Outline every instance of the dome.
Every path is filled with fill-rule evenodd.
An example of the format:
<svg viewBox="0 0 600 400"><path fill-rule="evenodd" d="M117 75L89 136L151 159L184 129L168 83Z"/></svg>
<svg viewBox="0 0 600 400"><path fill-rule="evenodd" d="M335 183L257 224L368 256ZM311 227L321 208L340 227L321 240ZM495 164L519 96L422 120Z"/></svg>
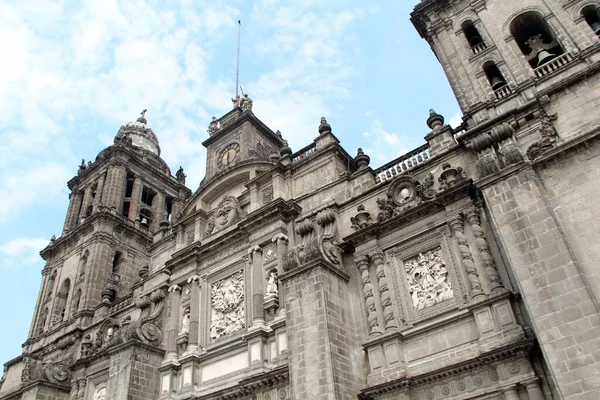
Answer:
<svg viewBox="0 0 600 400"><path fill-rule="evenodd" d="M115 137L115 142L125 139L131 139L131 144L135 147L141 148L149 151L160 157L160 148L157 137L151 128L147 127L147 121L145 117L146 110L144 110L136 121L131 121L121 127Z"/></svg>

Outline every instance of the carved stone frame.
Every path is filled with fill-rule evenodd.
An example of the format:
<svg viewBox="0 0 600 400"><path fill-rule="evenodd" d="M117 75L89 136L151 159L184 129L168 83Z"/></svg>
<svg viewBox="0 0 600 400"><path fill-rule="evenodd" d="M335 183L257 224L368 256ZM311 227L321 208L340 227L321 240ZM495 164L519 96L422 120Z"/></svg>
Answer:
<svg viewBox="0 0 600 400"><path fill-rule="evenodd" d="M411 325L456 308L464 302L464 297L466 293L459 267L453 253L453 247L451 243L447 227L443 226L400 243L388 251L388 268L392 274L396 296L396 301L400 306L398 312L402 320ZM417 256L421 253L438 248L441 248L442 256L445 262L449 281L454 295L452 299L444 301L422 310L416 311L413 306L404 265L404 261Z"/></svg>

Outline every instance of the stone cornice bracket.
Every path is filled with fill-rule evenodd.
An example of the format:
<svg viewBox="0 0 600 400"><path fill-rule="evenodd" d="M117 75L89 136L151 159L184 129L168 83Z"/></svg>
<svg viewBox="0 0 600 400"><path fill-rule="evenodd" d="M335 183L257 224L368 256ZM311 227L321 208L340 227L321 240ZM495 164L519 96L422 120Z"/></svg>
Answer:
<svg viewBox="0 0 600 400"><path fill-rule="evenodd" d="M201 280L200 276L196 275L194 275L187 279L187 283L190 284L197 283L199 286Z"/></svg>
<svg viewBox="0 0 600 400"><path fill-rule="evenodd" d="M172 293L176 291L180 291L179 292L182 290L180 286L176 284L172 285L168 288L168 293Z"/></svg>
<svg viewBox="0 0 600 400"><path fill-rule="evenodd" d="M478 157L477 167L480 177L484 177L492 174L510 165L515 164L523 160L523 157L518 148L514 139L515 129L508 123L507 122L494 126L490 131L481 133L469 139L465 144L467 148L476 152Z"/></svg>

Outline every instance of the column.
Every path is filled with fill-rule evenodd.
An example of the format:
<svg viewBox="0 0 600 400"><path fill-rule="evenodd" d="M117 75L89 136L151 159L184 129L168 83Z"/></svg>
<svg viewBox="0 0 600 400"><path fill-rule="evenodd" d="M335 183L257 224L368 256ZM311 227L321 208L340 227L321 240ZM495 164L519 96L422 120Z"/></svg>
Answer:
<svg viewBox="0 0 600 400"><path fill-rule="evenodd" d="M262 249L258 246L254 246L249 251L252 258L252 290L253 322L253 326L259 326L264 325L264 311L263 307L264 297L264 276L262 262Z"/></svg>
<svg viewBox="0 0 600 400"><path fill-rule="evenodd" d="M110 208L114 208L118 213L121 210L126 180L127 172L124 164L118 160L113 160L108 170L106 180L104 184L102 197L104 205L108 206Z"/></svg>
<svg viewBox="0 0 600 400"><path fill-rule="evenodd" d="M380 328L377 313L369 271L369 259L367 255L362 255L355 258L354 262L361 274L361 279L363 288L363 292L369 328L369 335L377 335L382 333L382 329Z"/></svg>
<svg viewBox="0 0 600 400"><path fill-rule="evenodd" d="M504 400L520 400L520 396L519 396L517 391L515 387L512 387L503 391Z"/></svg>
<svg viewBox="0 0 600 400"><path fill-rule="evenodd" d="M466 237L464 234L464 224L463 215L459 213L450 218L450 226L457 240L460 254L463 266L466 272L470 290L471 299L475 299L484 295L481 287L481 283L478 274Z"/></svg>
<svg viewBox="0 0 600 400"><path fill-rule="evenodd" d="M98 207L98 206L102 204L102 196L104 181L104 176L102 176L98 179L96 189L96 194L94 199L93 204L94 211L96 211Z"/></svg>
<svg viewBox="0 0 600 400"><path fill-rule="evenodd" d="M88 206L91 204L92 200L92 189L90 185L88 185L85 189L84 191L83 200L81 208L79 215L79 219L81 220L87 216L86 214Z"/></svg>
<svg viewBox="0 0 600 400"><path fill-rule="evenodd" d="M156 228L159 226L159 223L166 220L166 208L165 204L166 198L166 191L161 191L156 194L153 200L152 208L154 212L155 217L153 223L153 227Z"/></svg>
<svg viewBox="0 0 600 400"><path fill-rule="evenodd" d="M87 384L86 378L79 378L78 381L78 393L77 398L80 400L84 400L85 394L86 383Z"/></svg>
<svg viewBox="0 0 600 400"><path fill-rule="evenodd" d="M142 183L139 177L135 177L133 184L131 197L130 202L128 218L133 221L135 221L138 219L139 209L141 199L142 191Z"/></svg>
<svg viewBox="0 0 600 400"><path fill-rule="evenodd" d="M78 390L79 386L78 381L75 377L71 381L71 389L69 399L72 400L77 400L78 398Z"/></svg>
<svg viewBox="0 0 600 400"><path fill-rule="evenodd" d="M165 362L177 362L177 337L179 330L179 316L181 313L181 287L175 284L169 287L168 291L170 300L170 308L171 312L168 331L167 344L167 353L165 358Z"/></svg>
<svg viewBox="0 0 600 400"><path fill-rule="evenodd" d="M279 278L284 272L282 265L284 255L287 251L288 247L288 237L281 232L273 237L272 242L276 243L277 265L277 272ZM285 293L280 280L279 283L279 307L277 315L283 317L285 310Z"/></svg>
<svg viewBox="0 0 600 400"><path fill-rule="evenodd" d="M472 228L476 239L475 240L479 253L483 262L490 288L492 293L502 291L504 289L496 266L490 251L488 243L485 237L485 234L481 226L480 210L478 206L474 206L468 209L467 209L465 213L468 221Z"/></svg>
<svg viewBox="0 0 600 400"><path fill-rule="evenodd" d="M380 299L383 310L384 323L386 331L398 327L394 315L390 292L387 278L385 274L384 265L384 255L383 251L379 250L370 254L370 257L373 263L376 268L377 284L379 291Z"/></svg>
<svg viewBox="0 0 600 400"><path fill-rule="evenodd" d="M72 190L69 196L69 205L67 211L63 232L66 232L73 228L76 224L76 219L79 212L79 207L82 199L82 195L76 188Z"/></svg>
<svg viewBox="0 0 600 400"><path fill-rule="evenodd" d="M530 400L543 400L546 398L545 397L539 383L539 379L537 379L526 383L526 388L529 399Z"/></svg>
<svg viewBox="0 0 600 400"><path fill-rule="evenodd" d="M189 336L188 341L188 346L186 353L198 352L199 334L199 326L200 312L199 308L200 302L200 276L194 275L188 279L188 283L191 287L190 316Z"/></svg>

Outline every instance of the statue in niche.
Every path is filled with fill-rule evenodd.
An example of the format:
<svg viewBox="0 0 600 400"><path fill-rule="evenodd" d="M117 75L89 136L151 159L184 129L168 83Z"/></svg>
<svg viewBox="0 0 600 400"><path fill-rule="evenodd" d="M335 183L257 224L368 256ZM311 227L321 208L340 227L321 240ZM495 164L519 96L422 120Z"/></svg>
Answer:
<svg viewBox="0 0 600 400"><path fill-rule="evenodd" d="M405 269L413 307L417 311L430 307L442 302L453 298L454 296L448 277L448 272L445 262L441 256L441 248L422 253L404 262Z"/></svg>
<svg viewBox="0 0 600 400"><path fill-rule="evenodd" d="M189 332L190 320L190 308L188 307L186 307L182 321L182 327L180 333L180 334L184 334Z"/></svg>
<svg viewBox="0 0 600 400"><path fill-rule="evenodd" d="M266 294L269 295L277 295L278 293L277 278L277 274L275 271L271 271L269 277L266 290Z"/></svg>

